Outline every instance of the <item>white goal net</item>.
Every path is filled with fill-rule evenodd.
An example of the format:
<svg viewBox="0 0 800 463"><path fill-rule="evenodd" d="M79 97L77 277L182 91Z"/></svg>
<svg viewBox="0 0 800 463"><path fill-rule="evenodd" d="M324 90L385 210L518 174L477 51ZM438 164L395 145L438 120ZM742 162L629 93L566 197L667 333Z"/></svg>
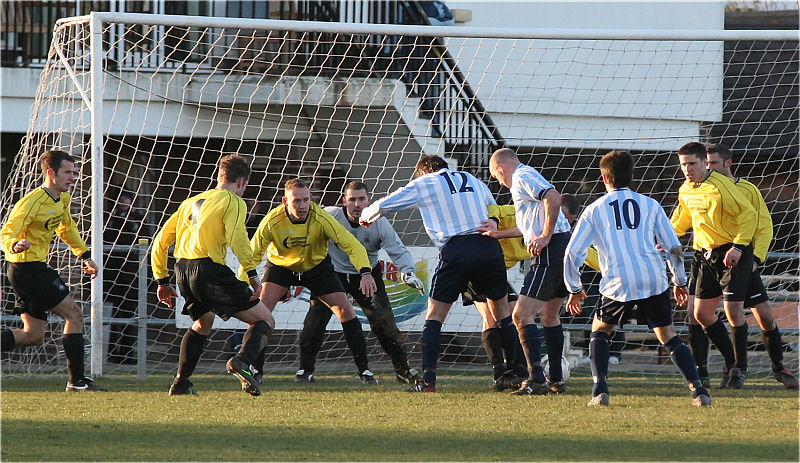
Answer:
<svg viewBox="0 0 800 463"><path fill-rule="evenodd" d="M185 198L213 187L218 159L229 152L245 155L254 168L246 194L250 234L267 211L281 202L283 182L297 176L311 183L315 201L324 206L339 204L343 185L352 179L366 182L376 199L407 183L421 154L440 154L487 181L501 203L509 202L509 192L488 177L488 156L499 147L511 147L563 192L573 195L584 207L604 192L597 167L600 156L613 149L632 151L637 161L635 189L660 201L668 214L673 210L682 178L675 152L689 141L723 143L735 153L735 173L759 186L772 212L775 237L762 272L786 347L786 366L797 370L798 288L798 40L790 31L647 32L643 31L535 31L378 25L127 14L97 14L59 21L37 93L34 116L2 198L4 219L14 202L41 182L37 159L45 149L62 149L80 158L80 175L74 186L72 210L82 233L104 264L103 277L92 282L80 274L77 262L57 240L50 259L85 310L92 374L174 373L182 334L190 321L156 301L146 244ZM481 320L474 307L456 303L443 328L442 368L488 377L491 370L481 344ZM275 308L276 330L269 340L267 369L288 373L297 368L297 339L308 305L308 292L294 287L291 299ZM425 298L400 282L392 262L384 255L385 280L413 367L419 365L418 339L425 317ZM634 323L625 326L618 367L642 374L677 374L647 327ZM64 369L60 319L52 317L44 345L2 354L4 374L40 374ZM428 284L438 256L415 211L389 217L416 261L417 273ZM580 375L590 316L597 293L597 275L586 273L590 297L584 316L561 318L570 336L566 356ZM197 372L221 372L237 341L238 323L219 320ZM356 372L337 321L330 322L317 372ZM755 322L750 315L750 375L767 374L770 366ZM389 375L390 365L364 319L372 370ZM20 326L13 313L14 294L3 280L3 325ZM524 272L518 266L509 270L510 283L519 290ZM674 319L680 333L686 334L686 310L676 309ZM720 356L712 350L711 372L721 370Z"/></svg>

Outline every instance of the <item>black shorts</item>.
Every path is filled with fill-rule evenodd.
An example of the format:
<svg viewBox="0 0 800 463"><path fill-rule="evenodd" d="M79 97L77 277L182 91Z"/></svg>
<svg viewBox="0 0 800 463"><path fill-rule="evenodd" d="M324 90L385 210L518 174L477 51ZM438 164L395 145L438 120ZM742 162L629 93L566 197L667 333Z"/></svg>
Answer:
<svg viewBox="0 0 800 463"><path fill-rule="evenodd" d="M486 296L475 291L475 289L471 283L468 283L466 289L461 293L462 305L467 306L471 305L475 302L479 302L483 303L487 302ZM509 303L515 302L518 298L518 295L515 289L507 282L507 295Z"/></svg>
<svg viewBox="0 0 800 463"><path fill-rule="evenodd" d="M455 302L470 282L476 292L494 300L502 299L506 294L507 279L502 249L496 239L481 235L474 234L470 235L460 235L450 238L440 251L439 261L433 277L430 298L434 300L446 303L451 303Z"/></svg>
<svg viewBox="0 0 800 463"><path fill-rule="evenodd" d="M762 280L760 270L758 268L751 272L747 292L747 297L745 301L744 307L751 308L761 303L769 300L768 294Z"/></svg>
<svg viewBox="0 0 800 463"><path fill-rule="evenodd" d="M340 279L335 271L329 255L325 259L316 266L305 272L295 272L285 267L276 265L268 261L262 281L276 284L283 287L300 286L307 288L310 292L313 299L322 296L333 293L340 292L344 293L345 290Z"/></svg>
<svg viewBox="0 0 800 463"><path fill-rule="evenodd" d="M520 294L546 302L556 298L565 298L569 293L564 283L563 268L563 261L566 248L571 236L569 232L553 234L550 242L541 252L540 256L534 258L534 262L525 277Z"/></svg>
<svg viewBox="0 0 800 463"><path fill-rule="evenodd" d="M746 300L753 262L753 249L750 244L745 248L736 267L731 269L724 265L724 257L727 251L731 248L732 244L727 244L714 249L707 253L696 251L695 256L698 262L697 276L695 284L695 297L702 299L711 299L722 296L723 300L735 302Z"/></svg>
<svg viewBox="0 0 800 463"><path fill-rule="evenodd" d="M690 263L690 269L687 288L687 291L690 296L695 296L695 288L697 279L698 269L701 264L702 260L702 253L696 252L693 257Z"/></svg>
<svg viewBox="0 0 800 463"><path fill-rule="evenodd" d="M56 306L70 294L68 287L61 279L57 271L43 262L33 262L17 263L7 262L8 277L16 296L16 303L13 311L17 314L26 313L34 318L47 321L48 316L46 312Z"/></svg>
<svg viewBox="0 0 800 463"><path fill-rule="evenodd" d="M668 294L668 290L662 293L648 298L624 302L617 301L602 296L595 314L596 317L605 323L617 325L621 327L632 318L636 318L638 323L646 323L649 328L670 326L673 322L672 317L672 307Z"/></svg>
<svg viewBox="0 0 800 463"><path fill-rule="evenodd" d="M259 299L251 300L253 293L249 285L236 278L235 274L229 267L213 262L209 257L200 259L178 259L175 265L176 280L181 295L186 300L182 313L189 316L194 320L209 312L213 312L224 320L229 319L234 313L252 308L259 303Z"/></svg>

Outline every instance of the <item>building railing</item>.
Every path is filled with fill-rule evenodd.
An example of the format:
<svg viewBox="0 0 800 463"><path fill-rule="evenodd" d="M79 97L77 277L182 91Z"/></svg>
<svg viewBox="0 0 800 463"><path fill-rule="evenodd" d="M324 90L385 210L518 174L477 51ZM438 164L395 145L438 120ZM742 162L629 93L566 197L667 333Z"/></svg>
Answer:
<svg viewBox="0 0 800 463"><path fill-rule="evenodd" d="M209 70L223 60L233 61L229 64L234 70L237 61L246 56L250 63L274 50L282 61L276 69L299 75L335 77L338 72L346 72L349 77L394 77L406 84L409 96L420 98L419 117L430 120L430 136L444 140L446 153L484 180L488 179L488 157L493 150L504 145L504 140L440 37L372 36L366 41L340 34L320 33L269 35L269 32L241 30L234 46L238 49L239 57L226 54L210 59L198 51L196 40L187 40L187 31L176 28L138 26L125 31L122 25L107 30L107 43L115 44L108 54L109 69L176 67L181 72L200 72L208 64ZM257 2L232 0L220 2L154 0L135 2L109 1L35 1L3 2L0 41L3 67L23 67L43 65L52 39L53 25L58 18L86 14L92 11L115 11L236 17L262 19L287 19L332 22L425 25L431 24L420 3L415 1L373 1L351 2L310 0ZM170 53L153 53L151 48L162 42L170 49ZM212 34L204 34L206 53L214 47ZM341 61L338 66L330 66L331 55ZM199 61L193 65L188 62L194 53ZM265 63L263 70L268 73L272 63ZM378 56L373 61L362 56Z"/></svg>

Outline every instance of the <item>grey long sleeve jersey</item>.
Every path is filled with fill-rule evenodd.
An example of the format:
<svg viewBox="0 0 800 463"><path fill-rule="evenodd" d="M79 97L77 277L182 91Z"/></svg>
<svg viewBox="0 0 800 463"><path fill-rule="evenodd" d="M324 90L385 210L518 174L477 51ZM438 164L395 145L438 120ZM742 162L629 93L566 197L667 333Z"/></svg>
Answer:
<svg viewBox="0 0 800 463"><path fill-rule="evenodd" d="M374 268L378 261L378 252L381 248L385 250L393 262L402 273L415 272L415 268L413 259L388 220L383 216L369 227L358 226L354 228L347 217L346 212L342 206L328 206L324 210L332 215L364 245L368 254L370 265ZM336 272L342 273L355 274L359 273L352 264L347 254L332 241L329 241L329 253Z"/></svg>

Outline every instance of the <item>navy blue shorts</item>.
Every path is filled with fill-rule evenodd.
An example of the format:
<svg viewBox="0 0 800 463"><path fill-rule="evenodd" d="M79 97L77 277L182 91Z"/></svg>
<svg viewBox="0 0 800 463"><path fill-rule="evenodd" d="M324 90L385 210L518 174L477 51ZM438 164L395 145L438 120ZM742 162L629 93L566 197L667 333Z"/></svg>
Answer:
<svg viewBox="0 0 800 463"><path fill-rule="evenodd" d="M563 261L566 248L571 236L569 232L553 234L549 243L534 260L532 265L525 278L520 294L539 300L547 302L555 298L565 298L569 293L564 283L563 268Z"/></svg>
<svg viewBox="0 0 800 463"><path fill-rule="evenodd" d="M229 267L214 262L209 258L200 259L178 259L175 265L175 271L177 283L181 295L186 300L182 313L196 320L207 312L213 312L224 320L229 319L234 313L252 308L259 303L258 299L250 300L253 293L249 285L238 279L234 273Z"/></svg>
<svg viewBox="0 0 800 463"><path fill-rule="evenodd" d="M670 326L673 322L672 317L672 307L667 291L648 298L624 302L602 297L595 312L595 316L605 323L617 325L621 327L632 318L636 318L639 324L646 323L649 328Z"/></svg>
<svg viewBox="0 0 800 463"><path fill-rule="evenodd" d="M507 278L502 249L497 239L481 235L473 234L455 236L449 239L445 245L440 249L439 261L433 277L430 298L439 302L454 303L470 283L476 294L481 294L492 300L499 300L507 295Z"/></svg>
<svg viewBox="0 0 800 463"><path fill-rule="evenodd" d="M45 262L31 262L17 263L7 262L8 277L16 296L16 301L13 313L21 314L26 313L35 319L48 320L47 311L56 306L70 294L68 287L64 284L56 270L50 267Z"/></svg>

